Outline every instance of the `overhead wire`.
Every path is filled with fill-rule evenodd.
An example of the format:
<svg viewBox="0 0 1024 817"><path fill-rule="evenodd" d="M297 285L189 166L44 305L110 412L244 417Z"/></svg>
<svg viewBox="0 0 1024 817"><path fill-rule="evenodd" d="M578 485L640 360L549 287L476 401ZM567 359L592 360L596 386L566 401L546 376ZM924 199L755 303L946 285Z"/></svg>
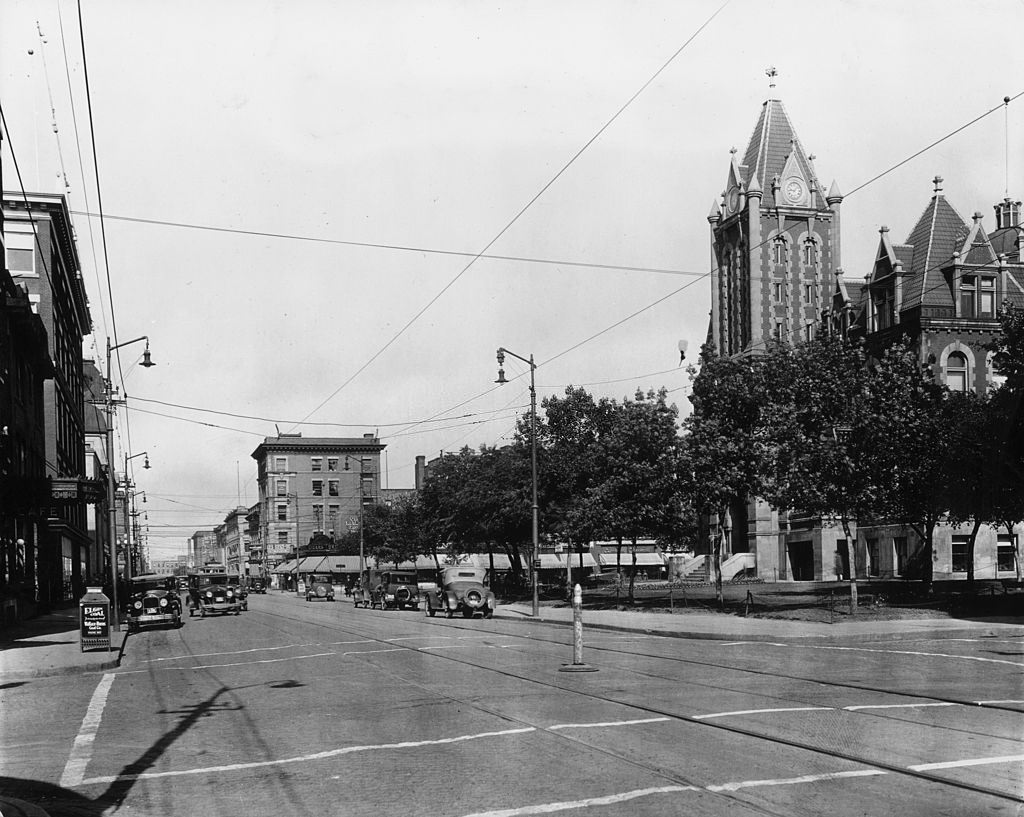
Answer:
<svg viewBox="0 0 1024 817"><path fill-rule="evenodd" d="M537 368L551 363L587 344L649 310L657 306L702 280L714 274L716 268L714 266L698 278L688 282L654 301L549 358L536 364ZM925 152L980 121L1024 95L1024 90L1011 96L1005 97L1001 104L990 109L929 144L926 148L917 151L908 158L897 163L857 186L843 198L847 198L862 190ZM456 407L460 408L492 392L495 388L491 388L460 403ZM772 239L768 238L748 249L748 253L765 245ZM790 336L795 337L800 331L796 329L789 332ZM923 274L933 270L926 270ZM517 375L514 379L523 375Z"/></svg>
<svg viewBox="0 0 1024 817"><path fill-rule="evenodd" d="M730 0L725 0L634 94L599 128L531 199L525 204L518 211L470 261L422 307L376 352L325 399L302 419L307 419L329 402L388 349L392 345L475 264L477 260L505 235L533 205L619 117L668 67L685 49L718 15L728 4Z"/></svg>
<svg viewBox="0 0 1024 817"><path fill-rule="evenodd" d="M75 138L75 142L82 187L82 195L86 208L88 208L88 188L81 146L81 138L79 130L77 112L75 104L65 37L61 4L57 3L57 12L68 91L68 95ZM96 282L99 305L105 337L109 335L109 328L107 323L106 310L102 296L103 289L99 277L99 264L96 255L96 249L95 238L91 219L86 219L86 224L89 236L90 246L93 262L93 271ZM72 210L72 215L77 211Z"/></svg>
<svg viewBox="0 0 1024 817"><path fill-rule="evenodd" d="M531 256L506 255L479 253L387 243L380 243L327 238L326 237L245 229L111 214L107 213L103 217L109 221L119 221L240 235L365 248L389 250L421 254L449 256L539 264L614 271L637 272L682 276L701 276L704 272L658 267L553 259ZM92 218L98 215L88 211L72 210L72 214Z"/></svg>

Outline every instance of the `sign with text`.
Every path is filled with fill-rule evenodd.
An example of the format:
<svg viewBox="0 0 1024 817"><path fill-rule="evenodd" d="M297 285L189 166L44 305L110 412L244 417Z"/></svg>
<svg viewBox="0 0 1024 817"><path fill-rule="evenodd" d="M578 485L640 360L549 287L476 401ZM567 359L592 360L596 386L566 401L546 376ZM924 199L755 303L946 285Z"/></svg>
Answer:
<svg viewBox="0 0 1024 817"><path fill-rule="evenodd" d="M101 588L95 587L90 587L80 601L80 635L81 651L92 649L110 649L110 601L102 592Z"/></svg>

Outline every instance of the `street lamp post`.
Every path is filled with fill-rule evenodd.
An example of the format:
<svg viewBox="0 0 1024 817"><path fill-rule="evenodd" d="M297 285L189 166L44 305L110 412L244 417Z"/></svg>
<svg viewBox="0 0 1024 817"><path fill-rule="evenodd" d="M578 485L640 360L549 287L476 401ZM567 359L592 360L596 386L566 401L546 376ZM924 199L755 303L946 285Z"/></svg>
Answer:
<svg viewBox="0 0 1024 817"><path fill-rule="evenodd" d="M120 628L117 587L118 578L117 571L116 516L114 474L113 433L114 400L113 391L113 380L111 368L111 355L115 350L143 340L147 342L141 366L148 368L154 365L150 357L148 336L141 336L119 344L112 345L108 336L106 344L106 413L107 427L106 431L107 475L108 539L109 545L112 603L112 623L115 628Z"/></svg>
<svg viewBox="0 0 1024 817"><path fill-rule="evenodd" d="M358 482L359 489L358 494L359 507L358 514L359 540L359 573L361 582L365 565L364 550L364 487L363 482L364 478L363 469L363 464L367 458L361 457L354 457L345 454L345 471L349 470L349 460L354 460L359 463Z"/></svg>
<svg viewBox="0 0 1024 817"><path fill-rule="evenodd" d="M301 558L300 554L301 550L300 537L299 514L299 499L298 492L287 497L295 499L295 515L296 537L295 541L296 545L295 552L295 589L297 598L302 596L299 589L300 565Z"/></svg>
<svg viewBox="0 0 1024 817"><path fill-rule="evenodd" d="M133 514L130 510L130 505L135 495L131 490L132 485L129 478L128 469L129 460L145 455L144 470L151 467L148 458L148 451L129 456L126 452L124 459L124 484L125 488L124 501L125 539L126 543L125 574L126 581L131 579L134 572L134 563L132 549L132 535L133 531L132 518Z"/></svg>
<svg viewBox="0 0 1024 817"><path fill-rule="evenodd" d="M499 364L498 378L495 382L502 385L508 382L505 378L503 367L505 353L510 355L529 365L530 369L531 417L531 466L532 488L532 542L533 546L532 567L533 578L532 587L532 613L535 618L539 616L539 605L538 588L540 555L539 550L539 537L537 483L537 450L536 417L535 363L532 353L528 359L500 346L497 351L497 360Z"/></svg>

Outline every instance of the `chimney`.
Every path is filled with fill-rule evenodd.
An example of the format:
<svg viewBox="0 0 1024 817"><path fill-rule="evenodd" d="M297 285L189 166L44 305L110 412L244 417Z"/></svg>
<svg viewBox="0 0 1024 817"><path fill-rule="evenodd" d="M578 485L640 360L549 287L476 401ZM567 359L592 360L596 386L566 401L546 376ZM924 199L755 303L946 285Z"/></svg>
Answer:
<svg viewBox="0 0 1024 817"><path fill-rule="evenodd" d="M424 455L417 455L415 459L415 487L418 492L423 489L425 481L426 459Z"/></svg>
<svg viewBox="0 0 1024 817"><path fill-rule="evenodd" d="M996 229L1001 229L1017 227L1020 223L1020 214L1021 202L1014 202L1008 197L994 207L996 218Z"/></svg>

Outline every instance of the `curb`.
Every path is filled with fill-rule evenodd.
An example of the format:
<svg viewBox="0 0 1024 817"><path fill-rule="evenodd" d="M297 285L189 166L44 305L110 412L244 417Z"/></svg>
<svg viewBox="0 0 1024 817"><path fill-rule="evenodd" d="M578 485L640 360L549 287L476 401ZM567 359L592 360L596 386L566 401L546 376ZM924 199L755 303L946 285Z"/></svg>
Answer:
<svg viewBox="0 0 1024 817"><path fill-rule="evenodd" d="M639 626L627 626L587 622L584 613L584 627L588 629L695 640L724 641L740 641L766 643L789 642L820 643L856 641L862 643L877 643L944 639L949 638L981 638L1001 636L1015 638L1024 637L1024 628L1015 634L989 628L983 630L965 628L940 630L939 632L909 631L886 633L846 633L806 635L727 633L657 629ZM529 614L519 616L509 612L503 612L498 609L494 617L526 622L534 621L540 623L572 627L574 622L545 617L542 612L536 620Z"/></svg>
<svg viewBox="0 0 1024 817"><path fill-rule="evenodd" d="M120 646L117 650L111 649L108 654L116 654L115 656L101 661L93 661L41 668L0 671L0 682L27 680L49 677L56 677L105 671L118 668L123 658L128 639L128 634L123 632ZM0 817L8 817L8 813L0 808ZM83 656L87 654L79 652L75 655Z"/></svg>

